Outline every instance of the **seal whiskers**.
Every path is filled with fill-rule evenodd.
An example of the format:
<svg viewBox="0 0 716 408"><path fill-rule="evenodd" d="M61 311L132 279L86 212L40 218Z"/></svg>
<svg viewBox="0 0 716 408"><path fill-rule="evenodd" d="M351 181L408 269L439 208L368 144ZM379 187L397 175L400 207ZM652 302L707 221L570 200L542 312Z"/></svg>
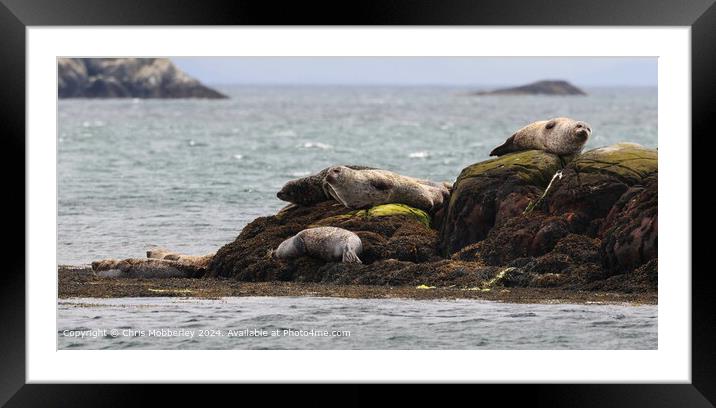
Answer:
<svg viewBox="0 0 716 408"><path fill-rule="evenodd" d="M334 198L348 208L355 209L361 209L383 204L400 203L426 211L431 212L440 207L449 195L449 189L442 183L435 183L409 177L385 170L356 170L343 166L330 167L325 177L326 188Z"/></svg>

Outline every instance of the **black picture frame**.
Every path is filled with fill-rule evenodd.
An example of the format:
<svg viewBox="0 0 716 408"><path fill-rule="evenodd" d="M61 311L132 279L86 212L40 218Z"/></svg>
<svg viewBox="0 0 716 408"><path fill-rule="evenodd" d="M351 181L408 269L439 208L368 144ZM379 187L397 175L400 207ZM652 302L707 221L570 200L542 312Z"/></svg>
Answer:
<svg viewBox="0 0 716 408"><path fill-rule="evenodd" d="M145 403L145 385L45 385L25 384L25 256L26 225L25 177L12 177L25 167L25 106L26 26L175 25L454 25L690 26L692 37L692 163L699 163L695 154L708 152L704 141L714 133L709 126L716 114L716 8L713 0L694 0L687 2L676 0L539 0L443 1L439 2L383 0L351 3L239 1L223 4L206 1L172 0L133 0L111 1L89 0L0 0L0 77L3 95L0 101L5 146L10 148L3 161L3 175L9 199L4 203L17 235L7 236L5 268L0 275L0 312L3 331L0 336L0 405L15 406L115 406ZM716 311L710 267L692 269L692 382L688 384L579 385L526 385L519 393L498 384L468 392L474 396L497 395L502 404L524 399L549 406L712 406L716 401ZM380 396L382 402L395 398L405 404L412 398L426 403L433 399L443 405L453 402L459 393L433 393L424 389L419 392L391 393L393 397ZM217 391L197 392L192 388L160 387L159 393L164 405L188 401L188 394L213 398ZM260 387L260 392L276 402L301 400L314 401L319 394L314 390L271 393ZM372 401L372 395L354 386L342 386L339 390L342 405ZM692 166L693 186L701 186L702 177ZM246 391L232 388L227 392L239 399ZM698 223L696 228L704 231L708 223ZM661 273L689 273L685 271L664 271ZM685 139L688 135L666 135Z"/></svg>

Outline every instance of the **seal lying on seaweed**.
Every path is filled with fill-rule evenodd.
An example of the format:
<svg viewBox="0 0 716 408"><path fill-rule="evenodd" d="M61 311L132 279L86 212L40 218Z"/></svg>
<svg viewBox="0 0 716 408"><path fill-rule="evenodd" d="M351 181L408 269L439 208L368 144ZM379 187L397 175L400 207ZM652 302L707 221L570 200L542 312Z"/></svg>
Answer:
<svg viewBox="0 0 716 408"><path fill-rule="evenodd" d="M324 189L323 185L326 174L330 168L326 168L315 174L294 180L288 181L276 195L280 199L297 205L308 206L316 204L320 202L331 200L332 198ZM357 170L374 169L370 167L353 165L346 165L345 167Z"/></svg>
<svg viewBox="0 0 716 408"><path fill-rule="evenodd" d="M413 178L405 176L385 170L356 170L343 166L330 167L326 175L324 186L331 196L347 208L356 209L366 208L378 205L393 203L400 203L426 211L432 212L441 206L450 194L446 185Z"/></svg>
<svg viewBox="0 0 716 408"><path fill-rule="evenodd" d="M287 259L307 255L314 256L329 261L339 261L347 263L362 263L358 256L362 251L362 241L355 233L338 227L318 227L303 230L294 236L282 242L277 249L271 252L271 257L282 259Z"/></svg>

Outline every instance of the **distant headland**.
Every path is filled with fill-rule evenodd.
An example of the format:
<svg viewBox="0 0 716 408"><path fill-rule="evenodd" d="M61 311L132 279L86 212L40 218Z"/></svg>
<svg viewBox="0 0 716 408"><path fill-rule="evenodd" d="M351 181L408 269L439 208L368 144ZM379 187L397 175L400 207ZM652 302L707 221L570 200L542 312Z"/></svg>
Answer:
<svg viewBox="0 0 716 408"><path fill-rule="evenodd" d="M179 69L168 58L58 58L58 98L189 98L226 99L226 95L205 86Z"/></svg>
<svg viewBox="0 0 716 408"><path fill-rule="evenodd" d="M473 95L586 95L586 92L564 80L543 80L526 85L515 87L496 89L498 90L474 92Z"/></svg>

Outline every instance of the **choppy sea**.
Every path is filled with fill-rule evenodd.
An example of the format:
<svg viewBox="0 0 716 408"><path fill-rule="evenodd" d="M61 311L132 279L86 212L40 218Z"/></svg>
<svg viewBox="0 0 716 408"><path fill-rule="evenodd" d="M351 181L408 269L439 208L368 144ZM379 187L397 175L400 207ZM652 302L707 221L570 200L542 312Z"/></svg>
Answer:
<svg viewBox="0 0 716 408"><path fill-rule="evenodd" d="M470 300L347 299L306 297L242 297L215 300L166 298L72 299L59 301L58 348L63 349L657 349L657 306L546 304L512 304Z"/></svg>
<svg viewBox="0 0 716 408"><path fill-rule="evenodd" d="M305 176L333 164L364 164L434 181L453 181L464 166L486 159L490 150L526 123L562 115L589 122L594 132L585 149L626 141L657 147L657 88L590 88L586 97L536 96L468 96L469 87L217 86L230 100L71 99L58 101L58 264L84 264L100 258L141 257L149 246L158 245L189 254L206 254L233 240L247 223L259 216L271 215L286 204L274 195L288 179ZM432 301L259 298L214 301L155 299L80 300L59 301L58 330L103 327L149 328L171 323L177 327L218 324L223 327L325 327L344 326L353 333L349 338L274 339L266 341L215 339L100 338L79 342L58 333L59 347L220 348L265 347L296 348L656 348L656 306L621 306L509 305L470 301ZM80 307L75 302L93 304Z"/></svg>

